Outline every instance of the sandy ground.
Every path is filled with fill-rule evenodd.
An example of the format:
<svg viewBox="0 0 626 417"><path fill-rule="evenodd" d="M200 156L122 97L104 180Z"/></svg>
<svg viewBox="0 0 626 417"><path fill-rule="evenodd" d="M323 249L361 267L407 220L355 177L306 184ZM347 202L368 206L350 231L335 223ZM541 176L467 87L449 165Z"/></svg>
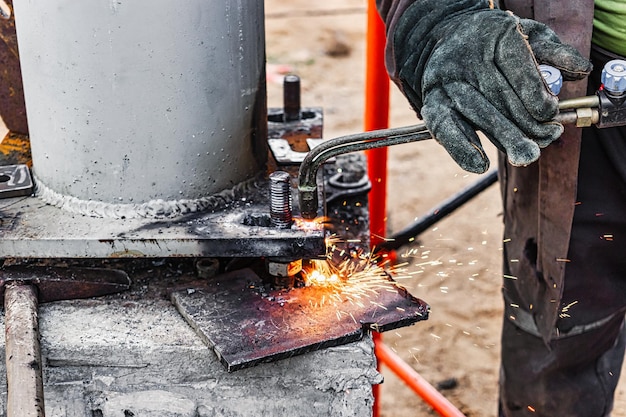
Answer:
<svg viewBox="0 0 626 417"><path fill-rule="evenodd" d="M442 390L443 394L467 416L496 416L496 409L502 303L500 298L501 278L502 215L498 187L494 186L419 237L419 242L398 252L400 260L408 262L406 269L414 275L402 282L414 295L428 302L433 310L429 320L414 326L383 334L385 342L432 384L448 386L451 379L457 383L455 388ZM266 0L266 37L269 80L268 86L269 106L282 106L281 72L290 71L302 76L303 106L321 106L325 110L325 138L363 131L363 117L366 11L366 0L339 0L331 3L302 0ZM478 179L476 175L466 173L456 166L441 147L431 141L389 148L388 217L389 232L398 231L429 211L434 206ZM401 417L437 415L387 370L384 370L385 382L382 386L382 417ZM392 87L390 127L415 124L417 120L404 98ZM626 416L625 383L619 389L614 417ZM490 147L491 156L496 152Z"/></svg>
<svg viewBox="0 0 626 417"><path fill-rule="evenodd" d="M384 342L392 348L433 385L443 384L449 388L441 390L449 400L468 416L496 416L496 408L500 322L502 313L500 260L502 224L500 200L497 186L492 186L477 198L420 236L417 243L398 252L400 261L406 262L411 278L402 281L412 294L428 302L433 310L429 320L411 327L385 333ZM363 121L364 48L366 0L337 0L333 2L312 2L308 0L266 0L266 33L268 72L268 99L270 107L282 106L282 74L292 72L302 76L302 106L323 106L325 115L325 137L329 138L362 131ZM478 178L459 169L438 145L430 141L390 148L388 196L388 215L389 233L399 230ZM428 416L436 414L385 368L385 382L382 386L382 417ZM416 118L401 95L392 87L390 126L402 126L416 123ZM626 417L626 383L619 387L614 417ZM0 137L4 136L5 128L0 123Z"/></svg>

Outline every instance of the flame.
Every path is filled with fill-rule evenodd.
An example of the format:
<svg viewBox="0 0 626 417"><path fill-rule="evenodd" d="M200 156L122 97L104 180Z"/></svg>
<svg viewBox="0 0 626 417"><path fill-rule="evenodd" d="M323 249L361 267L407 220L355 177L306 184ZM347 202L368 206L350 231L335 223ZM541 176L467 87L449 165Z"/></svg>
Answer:
<svg viewBox="0 0 626 417"><path fill-rule="evenodd" d="M315 264L315 266L305 272L305 282L307 286L334 287L340 286L340 279L338 273L333 272L331 266L328 262L315 260L311 262Z"/></svg>
<svg viewBox="0 0 626 417"><path fill-rule="evenodd" d="M328 221L328 217L320 217L310 220L302 218L293 218L295 226L301 230L306 231L313 231L322 230L324 224Z"/></svg>

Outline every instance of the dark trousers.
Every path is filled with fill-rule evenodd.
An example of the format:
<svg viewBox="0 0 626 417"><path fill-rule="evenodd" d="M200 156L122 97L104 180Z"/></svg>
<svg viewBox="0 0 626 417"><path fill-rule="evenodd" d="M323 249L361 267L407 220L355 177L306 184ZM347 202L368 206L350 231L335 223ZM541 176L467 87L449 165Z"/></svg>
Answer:
<svg viewBox="0 0 626 417"><path fill-rule="evenodd" d="M504 320L502 339L502 363L500 379L500 417L605 417L609 415L613 405L613 395L620 376L626 342L623 315L619 315L601 327L572 337L565 337L553 340L548 348L541 338L522 331L508 320Z"/></svg>
<svg viewBox="0 0 626 417"><path fill-rule="evenodd" d="M626 307L626 186L626 182L610 163L608 153L602 145L602 139L621 140L626 145L626 128L597 130L592 128L584 134L581 160L578 199L580 203L575 212L563 298L560 306L570 306L555 324L561 335L546 345L538 334L531 334L519 328L505 316L503 325L500 385L500 417L609 417L613 404L613 395L620 376L626 342L626 332L624 328L624 311ZM575 332L582 325L592 325L599 322L603 324L589 331Z"/></svg>
<svg viewBox="0 0 626 417"><path fill-rule="evenodd" d="M520 329L505 316L503 325L499 412L501 417L604 417L609 416L613 405L613 397L623 363L626 338L624 327L624 312L626 308L626 127L608 129L586 128L583 134L578 181L577 205L575 211L565 276L563 297L560 304L562 313L556 324L560 336L546 344L539 336ZM608 57L596 49L591 52L595 70L590 80L590 93L594 92L599 84L599 73ZM590 330L575 331L590 324Z"/></svg>

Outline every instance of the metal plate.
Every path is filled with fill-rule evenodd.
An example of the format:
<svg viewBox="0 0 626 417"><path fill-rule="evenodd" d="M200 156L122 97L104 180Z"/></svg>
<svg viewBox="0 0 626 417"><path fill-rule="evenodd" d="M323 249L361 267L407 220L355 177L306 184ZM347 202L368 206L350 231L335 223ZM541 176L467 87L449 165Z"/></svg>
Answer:
<svg viewBox="0 0 626 417"><path fill-rule="evenodd" d="M325 250L323 226L302 230L295 226L290 229L281 229L251 224L246 219L262 219L269 216L268 190L263 184L258 190L211 212L194 213L170 219L137 218L133 219L98 218L79 215L48 205L36 197L14 198L0 201L0 251L5 257L46 258L172 257L279 257L312 258L324 256Z"/></svg>
<svg viewBox="0 0 626 417"><path fill-rule="evenodd" d="M276 162L280 165L297 165L301 163L308 153L308 150L300 152L293 150L288 140L280 138L270 138L268 141L269 147ZM306 142L310 150L323 143L326 139L316 138L307 138ZM329 158L325 163L333 163L336 158Z"/></svg>
<svg viewBox="0 0 626 417"><path fill-rule="evenodd" d="M29 266L13 266L0 269L0 295L4 293L5 284L14 281L37 286L38 301L42 303L54 301L97 297L124 291L130 289L130 280L127 274L122 270L102 268L72 268Z"/></svg>
<svg viewBox="0 0 626 417"><path fill-rule="evenodd" d="M0 166L0 198L8 198L29 195L33 193L33 183L28 166L21 164L13 165Z"/></svg>
<svg viewBox="0 0 626 417"><path fill-rule="evenodd" d="M363 297L359 303L342 294L337 295L327 288L312 287L294 288L287 290L266 290L260 278L251 269L243 269L218 276L203 288L183 289L172 293L172 301L188 322L215 353L229 372L265 362L269 362L320 349L360 340L370 329L380 332L406 326L428 318L428 307L426 303L414 297L390 281L387 288Z"/></svg>

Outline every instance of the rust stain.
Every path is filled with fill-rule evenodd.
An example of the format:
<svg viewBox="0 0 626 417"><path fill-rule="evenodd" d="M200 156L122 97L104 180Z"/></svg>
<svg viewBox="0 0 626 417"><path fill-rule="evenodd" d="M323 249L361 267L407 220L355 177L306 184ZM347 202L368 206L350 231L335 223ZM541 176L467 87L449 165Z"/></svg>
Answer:
<svg viewBox="0 0 626 417"><path fill-rule="evenodd" d="M32 168L32 160L30 147L30 143L28 135L19 134L14 132L9 132L4 138L0 144L0 165L5 165L24 164Z"/></svg>

